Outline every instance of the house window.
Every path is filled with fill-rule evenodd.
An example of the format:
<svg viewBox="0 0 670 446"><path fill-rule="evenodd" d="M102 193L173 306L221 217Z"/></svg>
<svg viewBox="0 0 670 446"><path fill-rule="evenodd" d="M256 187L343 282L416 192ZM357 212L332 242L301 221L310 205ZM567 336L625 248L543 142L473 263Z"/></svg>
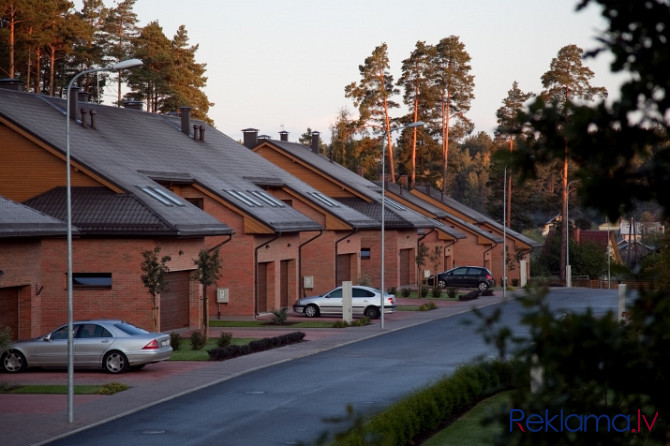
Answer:
<svg viewBox="0 0 670 446"><path fill-rule="evenodd" d="M204 203L202 198L185 198L186 201L192 204L200 209L204 209Z"/></svg>
<svg viewBox="0 0 670 446"><path fill-rule="evenodd" d="M370 259L371 253L371 252L370 248L361 248L360 255L361 259Z"/></svg>
<svg viewBox="0 0 670 446"><path fill-rule="evenodd" d="M73 288L91 287L98 288L112 288L112 273L73 273Z"/></svg>

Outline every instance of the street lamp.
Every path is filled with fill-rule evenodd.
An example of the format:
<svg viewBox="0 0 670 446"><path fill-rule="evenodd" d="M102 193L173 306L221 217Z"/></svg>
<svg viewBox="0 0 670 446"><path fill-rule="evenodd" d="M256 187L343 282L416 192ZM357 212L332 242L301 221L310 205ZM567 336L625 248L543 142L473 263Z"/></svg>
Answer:
<svg viewBox="0 0 670 446"><path fill-rule="evenodd" d="M73 285L72 262L72 217L71 194L70 153L70 118L71 96L71 89L76 79L83 75L101 71L118 71L138 66L144 63L138 59L129 59L107 67L98 68L81 71L72 78L67 87L66 108L66 210L67 236L67 302L68 324L68 346L67 350L68 358L68 422L73 423L74 376L73 357Z"/></svg>
<svg viewBox="0 0 670 446"><path fill-rule="evenodd" d="M384 311L385 287L384 283L385 273L385 159L384 140L390 133L410 128L422 127L426 124L422 120L402 126L392 128L382 134L382 155L381 159L382 163L382 180L381 203L381 262L380 307L381 318L380 329L384 329Z"/></svg>
<svg viewBox="0 0 670 446"><path fill-rule="evenodd" d="M574 183L581 180L577 179L569 182L566 189L566 201L565 218L566 234L565 232L566 240L566 267L565 271L566 279L566 288L571 288L571 266L569 260L569 229L570 225L568 216L569 210L569 200L570 186Z"/></svg>

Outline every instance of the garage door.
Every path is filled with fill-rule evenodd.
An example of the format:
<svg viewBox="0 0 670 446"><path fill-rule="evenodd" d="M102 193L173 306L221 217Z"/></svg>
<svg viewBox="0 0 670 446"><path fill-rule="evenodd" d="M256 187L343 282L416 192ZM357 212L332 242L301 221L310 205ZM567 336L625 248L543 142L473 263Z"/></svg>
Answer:
<svg viewBox="0 0 670 446"><path fill-rule="evenodd" d="M12 335L16 340L18 333L18 292L19 288L0 288L0 327L8 327L11 331Z"/></svg>
<svg viewBox="0 0 670 446"><path fill-rule="evenodd" d="M161 324L160 331L166 331L189 327L189 281L190 271L181 271L179 272L169 272L167 275L168 288L166 292L161 293Z"/></svg>

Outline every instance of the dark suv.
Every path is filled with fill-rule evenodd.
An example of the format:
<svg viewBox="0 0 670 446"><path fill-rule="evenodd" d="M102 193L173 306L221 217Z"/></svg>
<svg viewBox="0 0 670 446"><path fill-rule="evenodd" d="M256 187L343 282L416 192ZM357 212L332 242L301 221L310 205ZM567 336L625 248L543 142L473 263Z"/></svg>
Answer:
<svg viewBox="0 0 670 446"><path fill-rule="evenodd" d="M437 283L440 288L477 288L483 292L496 285L491 272L487 268L472 266L462 266L437 274ZM431 275L428 279L428 284L432 286L435 277Z"/></svg>

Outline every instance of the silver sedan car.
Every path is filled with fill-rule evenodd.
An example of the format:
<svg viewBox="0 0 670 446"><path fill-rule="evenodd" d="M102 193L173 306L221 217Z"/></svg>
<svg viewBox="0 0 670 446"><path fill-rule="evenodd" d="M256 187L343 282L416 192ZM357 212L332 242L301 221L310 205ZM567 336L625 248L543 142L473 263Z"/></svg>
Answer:
<svg viewBox="0 0 670 446"><path fill-rule="evenodd" d="M343 310L343 305L342 300L343 294L342 287L338 287L322 295L303 298L296 301L293 306L293 310L298 313L301 313L308 317L314 317L322 315L333 315L342 314ZM380 290L370 287L364 286L352 286L352 309L353 315L366 316L373 320L380 317L381 300L380 302L381 293ZM396 306L394 294L385 293L384 300L384 314L395 312Z"/></svg>
<svg viewBox="0 0 670 446"><path fill-rule="evenodd" d="M91 320L73 322L73 362L75 368L101 368L110 373L122 373L132 368L140 368L147 364L169 359L173 351L168 334L152 333L121 320ZM46 335L35 339L14 342L1 356L0 362L4 371L10 373L20 372L29 367L68 367L68 325L66 324Z"/></svg>

